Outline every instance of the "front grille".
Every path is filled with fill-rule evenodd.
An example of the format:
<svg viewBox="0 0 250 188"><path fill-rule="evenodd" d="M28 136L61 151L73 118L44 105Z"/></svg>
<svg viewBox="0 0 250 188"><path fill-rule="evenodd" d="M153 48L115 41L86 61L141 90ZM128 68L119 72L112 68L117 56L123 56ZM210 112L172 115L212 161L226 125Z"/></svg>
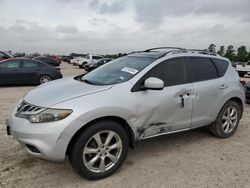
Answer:
<svg viewBox="0 0 250 188"><path fill-rule="evenodd" d="M25 113L32 114L37 113L43 110L44 110L44 108L33 105L30 104L24 101L22 101L19 105L18 103L17 109L17 113L27 114Z"/></svg>

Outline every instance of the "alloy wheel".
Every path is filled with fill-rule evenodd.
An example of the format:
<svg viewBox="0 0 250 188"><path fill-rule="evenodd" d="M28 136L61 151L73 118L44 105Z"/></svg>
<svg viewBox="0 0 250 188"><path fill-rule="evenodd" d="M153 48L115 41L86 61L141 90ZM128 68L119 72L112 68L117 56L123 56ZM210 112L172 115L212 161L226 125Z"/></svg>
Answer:
<svg viewBox="0 0 250 188"><path fill-rule="evenodd" d="M225 111L222 117L222 131L227 134L232 132L237 124L238 119L238 115L237 110L234 106L229 106Z"/></svg>
<svg viewBox="0 0 250 188"><path fill-rule="evenodd" d="M51 79L49 76L45 75L41 77L40 80L40 84L43 84L48 82L52 80Z"/></svg>
<svg viewBox="0 0 250 188"><path fill-rule="evenodd" d="M119 159L121 155L122 151L123 148L121 139L118 134L110 130L106 130L97 133L91 137L85 146L83 152L83 160L84 164L88 170L89 170L96 173L101 173L106 171L110 169L116 164Z"/></svg>

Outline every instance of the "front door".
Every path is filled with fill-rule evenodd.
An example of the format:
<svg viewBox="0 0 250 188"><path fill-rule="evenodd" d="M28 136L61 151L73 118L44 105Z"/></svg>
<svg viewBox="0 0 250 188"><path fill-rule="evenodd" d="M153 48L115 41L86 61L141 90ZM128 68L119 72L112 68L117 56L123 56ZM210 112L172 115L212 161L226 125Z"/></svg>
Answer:
<svg viewBox="0 0 250 188"><path fill-rule="evenodd" d="M140 125L137 129L138 139L141 139L171 132L187 129L189 129L191 124L192 108L192 96L193 90L192 85L189 81L186 69L186 58L181 57L167 60L157 65L142 77L134 87L138 87L139 85L143 85L143 83L147 78L151 77L155 77L160 79L164 81L164 89L160 90L142 90L138 89L135 93L138 103L138 114Z"/></svg>
<svg viewBox="0 0 250 188"><path fill-rule="evenodd" d="M17 59L12 59L14 60L8 60L4 62L0 63L0 84L17 84L21 83L21 79L22 79L20 76L20 68L21 60Z"/></svg>

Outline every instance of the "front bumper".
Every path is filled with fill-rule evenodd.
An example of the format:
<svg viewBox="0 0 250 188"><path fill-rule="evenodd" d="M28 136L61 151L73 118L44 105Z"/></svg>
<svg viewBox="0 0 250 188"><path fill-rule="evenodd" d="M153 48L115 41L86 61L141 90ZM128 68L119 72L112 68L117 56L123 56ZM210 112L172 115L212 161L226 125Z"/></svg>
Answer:
<svg viewBox="0 0 250 188"><path fill-rule="evenodd" d="M65 160L67 147L69 142L71 138L66 136L65 135L64 130L68 125L76 123L74 120L75 118L71 115L64 119L56 122L31 124L28 120L21 118L16 117L13 112L10 118L6 121L7 133L11 135L14 139L18 140L20 144L24 147L29 154L49 161L56 162L61 162Z"/></svg>

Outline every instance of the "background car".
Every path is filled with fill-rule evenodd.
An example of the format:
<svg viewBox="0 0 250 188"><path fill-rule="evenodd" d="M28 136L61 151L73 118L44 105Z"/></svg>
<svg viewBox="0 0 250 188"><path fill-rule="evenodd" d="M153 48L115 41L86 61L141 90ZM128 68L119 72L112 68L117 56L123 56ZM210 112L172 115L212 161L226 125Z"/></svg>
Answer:
<svg viewBox="0 0 250 188"><path fill-rule="evenodd" d="M33 58L33 60L37 60L41 61L50 65L57 66L61 65L58 63L59 62L54 59L49 57L41 56L40 56L38 57Z"/></svg>
<svg viewBox="0 0 250 188"><path fill-rule="evenodd" d="M13 56L5 52L0 51L0 61L3 60L11 58L13 58Z"/></svg>
<svg viewBox="0 0 250 188"><path fill-rule="evenodd" d="M74 57L76 58L72 59L71 64L73 64L75 66L80 66L78 65L83 63L81 62L83 62L85 58L83 57Z"/></svg>
<svg viewBox="0 0 250 188"><path fill-rule="evenodd" d="M103 57L99 55L96 55L88 54L86 57L80 60L75 63L76 66L80 66L81 64L81 67L84 67L85 64L96 61L103 59Z"/></svg>
<svg viewBox="0 0 250 188"><path fill-rule="evenodd" d="M50 55L46 56L46 57L54 59L56 62L57 60L58 65L62 64L61 63L61 59L60 56Z"/></svg>
<svg viewBox="0 0 250 188"><path fill-rule="evenodd" d="M73 58L70 56L63 56L62 55L61 60L65 62L70 63L70 60Z"/></svg>
<svg viewBox="0 0 250 188"><path fill-rule="evenodd" d="M62 75L59 69L40 61L27 59L25 58L15 58L6 60L0 62L0 85L9 85L30 84L41 84L57 79L62 78Z"/></svg>
<svg viewBox="0 0 250 188"><path fill-rule="evenodd" d="M79 65L79 68L83 68L87 71L89 72L97 68L110 61L112 60L108 59L100 59L102 60L94 61L90 62L84 65L84 67L81 65Z"/></svg>

